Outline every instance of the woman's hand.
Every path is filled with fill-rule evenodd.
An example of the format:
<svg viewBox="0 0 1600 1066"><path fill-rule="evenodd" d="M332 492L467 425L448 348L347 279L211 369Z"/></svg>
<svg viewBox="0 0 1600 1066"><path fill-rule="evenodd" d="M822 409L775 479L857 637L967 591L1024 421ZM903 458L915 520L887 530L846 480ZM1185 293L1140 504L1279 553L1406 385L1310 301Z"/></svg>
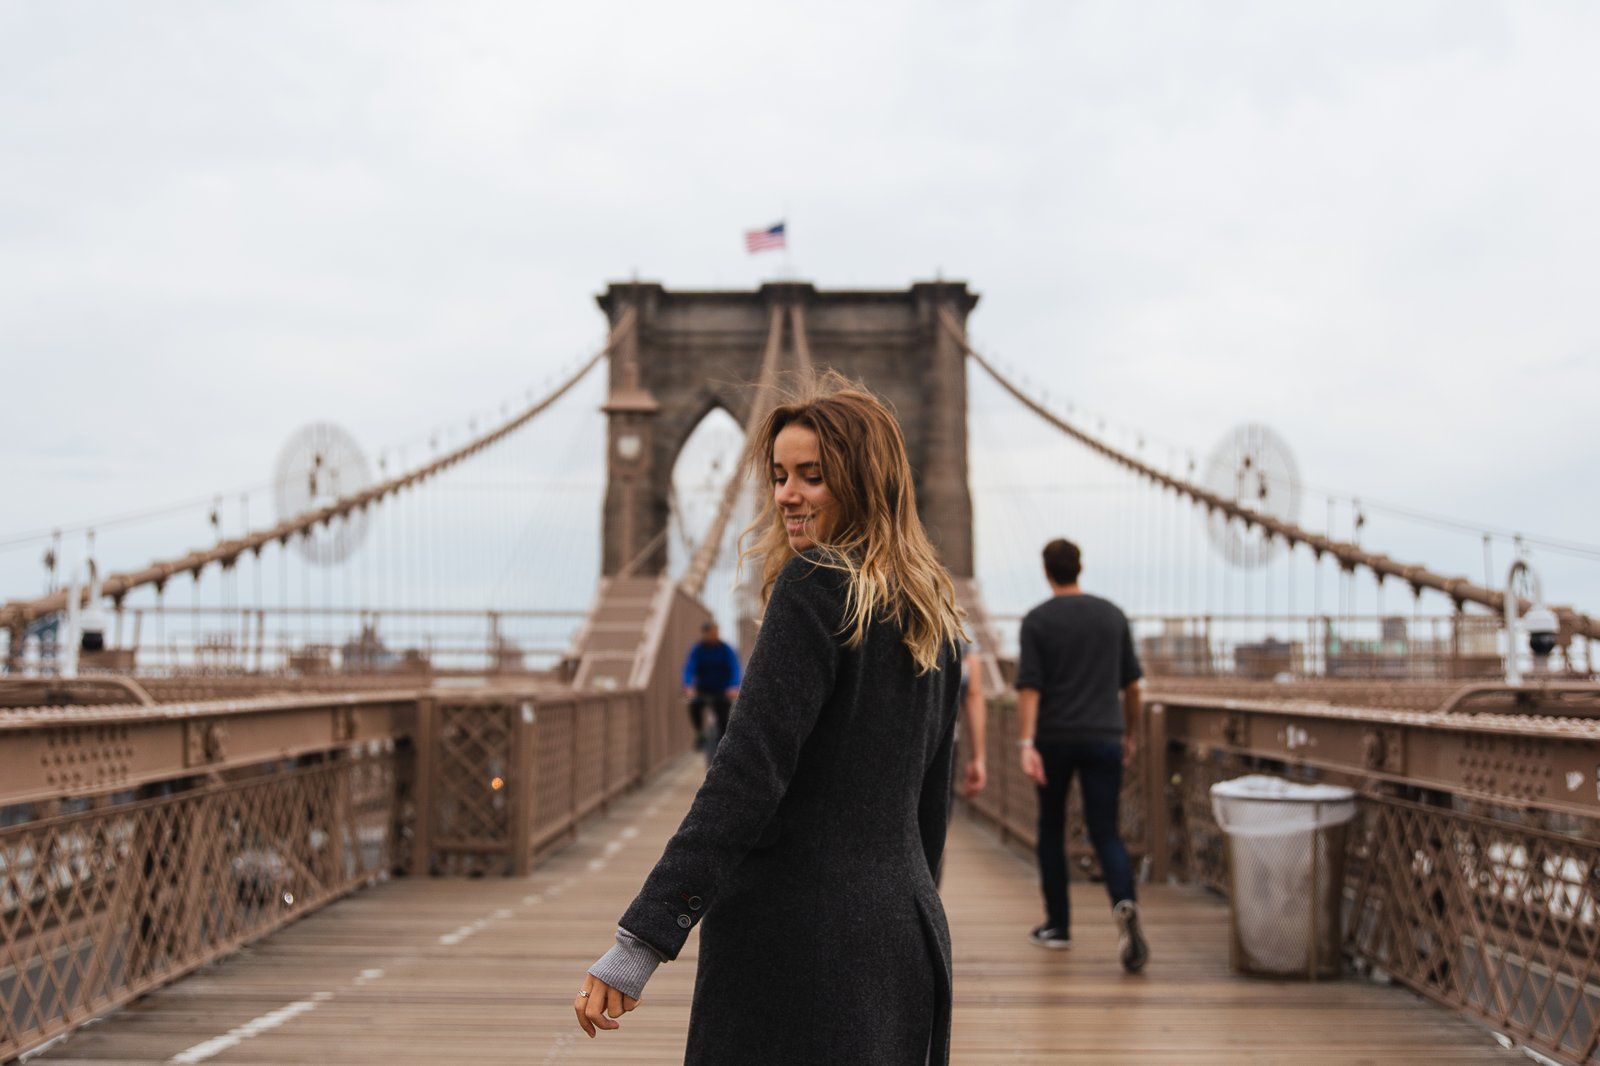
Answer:
<svg viewBox="0 0 1600 1066"><path fill-rule="evenodd" d="M591 974L586 974L582 991L575 997L574 1006L579 1024L591 1039L596 1035L596 1029L617 1029L621 1024L614 1019L635 1008L639 1001L620 992Z"/></svg>
<svg viewBox="0 0 1600 1066"><path fill-rule="evenodd" d="M986 762L982 755L974 757L967 763L963 783L964 794L970 796L982 791L986 784Z"/></svg>

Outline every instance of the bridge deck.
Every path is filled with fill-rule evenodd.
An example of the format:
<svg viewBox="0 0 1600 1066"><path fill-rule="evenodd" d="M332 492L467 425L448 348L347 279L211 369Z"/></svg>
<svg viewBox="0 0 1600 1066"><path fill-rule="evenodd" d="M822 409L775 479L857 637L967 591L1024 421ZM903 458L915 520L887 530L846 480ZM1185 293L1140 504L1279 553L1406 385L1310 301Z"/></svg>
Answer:
<svg viewBox="0 0 1600 1066"><path fill-rule="evenodd" d="M583 967L607 944L615 917L635 891L694 791L700 767L687 759L624 800L525 880L413 880L388 883L345 900L72 1036L39 1057L53 1063L473 1063L672 1063L681 1061L696 943L692 938L681 962L658 970L640 1010L592 1042L577 1030L569 1006ZM964 814L953 825L944 892L956 947L955 1063L1370 1063L1526 1061L1498 1047L1485 1032L1404 992L1354 981L1315 985L1245 980L1228 974L1225 906L1195 889L1147 888L1145 913L1154 956L1147 976L1128 978L1115 965L1113 935L1098 885L1077 885L1076 946L1069 952L1044 952L1024 942L1038 908L1032 867Z"/></svg>

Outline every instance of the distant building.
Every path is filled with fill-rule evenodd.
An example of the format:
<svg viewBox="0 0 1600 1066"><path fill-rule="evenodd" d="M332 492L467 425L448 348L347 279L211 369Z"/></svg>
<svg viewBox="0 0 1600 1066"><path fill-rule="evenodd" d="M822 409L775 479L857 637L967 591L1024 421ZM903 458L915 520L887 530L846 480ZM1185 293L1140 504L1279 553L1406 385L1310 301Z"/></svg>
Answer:
<svg viewBox="0 0 1600 1066"><path fill-rule="evenodd" d="M1214 671L1209 641L1205 634L1189 631L1185 624L1168 621L1160 633L1143 637L1139 640L1141 664L1151 676L1188 676L1209 674Z"/></svg>
<svg viewBox="0 0 1600 1066"><path fill-rule="evenodd" d="M1255 679L1272 679L1284 674L1295 676L1302 672L1302 645L1298 642L1287 642L1268 637L1258 642L1236 644L1234 648L1234 672L1236 676Z"/></svg>

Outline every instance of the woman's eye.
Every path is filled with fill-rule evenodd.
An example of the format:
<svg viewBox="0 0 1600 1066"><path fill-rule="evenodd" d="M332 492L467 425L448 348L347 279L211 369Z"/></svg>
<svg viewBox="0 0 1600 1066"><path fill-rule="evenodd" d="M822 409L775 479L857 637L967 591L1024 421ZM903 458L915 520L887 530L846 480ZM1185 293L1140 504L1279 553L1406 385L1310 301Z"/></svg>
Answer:
<svg viewBox="0 0 1600 1066"><path fill-rule="evenodd" d="M818 485L822 484L822 480L819 476L815 478L807 478L807 483L811 485Z"/></svg>

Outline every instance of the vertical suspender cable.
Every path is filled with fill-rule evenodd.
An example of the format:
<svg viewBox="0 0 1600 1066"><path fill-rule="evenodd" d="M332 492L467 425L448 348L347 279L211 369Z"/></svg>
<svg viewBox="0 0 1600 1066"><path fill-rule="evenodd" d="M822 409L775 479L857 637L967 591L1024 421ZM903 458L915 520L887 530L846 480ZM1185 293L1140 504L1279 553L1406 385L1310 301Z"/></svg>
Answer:
<svg viewBox="0 0 1600 1066"><path fill-rule="evenodd" d="M739 471L736 465L725 483L717 511L701 540L680 583L680 588L688 595L698 597L703 590L711 569L719 554L736 498L743 487L739 478ZM761 365L760 375L755 387L745 425L746 435L752 433L767 410L775 382L785 321L784 308L776 304L770 309L768 334Z"/></svg>
<svg viewBox="0 0 1600 1066"><path fill-rule="evenodd" d="M805 320L805 310L803 304L797 301L790 306L790 316L797 366L803 377L809 378L813 372L813 366Z"/></svg>

